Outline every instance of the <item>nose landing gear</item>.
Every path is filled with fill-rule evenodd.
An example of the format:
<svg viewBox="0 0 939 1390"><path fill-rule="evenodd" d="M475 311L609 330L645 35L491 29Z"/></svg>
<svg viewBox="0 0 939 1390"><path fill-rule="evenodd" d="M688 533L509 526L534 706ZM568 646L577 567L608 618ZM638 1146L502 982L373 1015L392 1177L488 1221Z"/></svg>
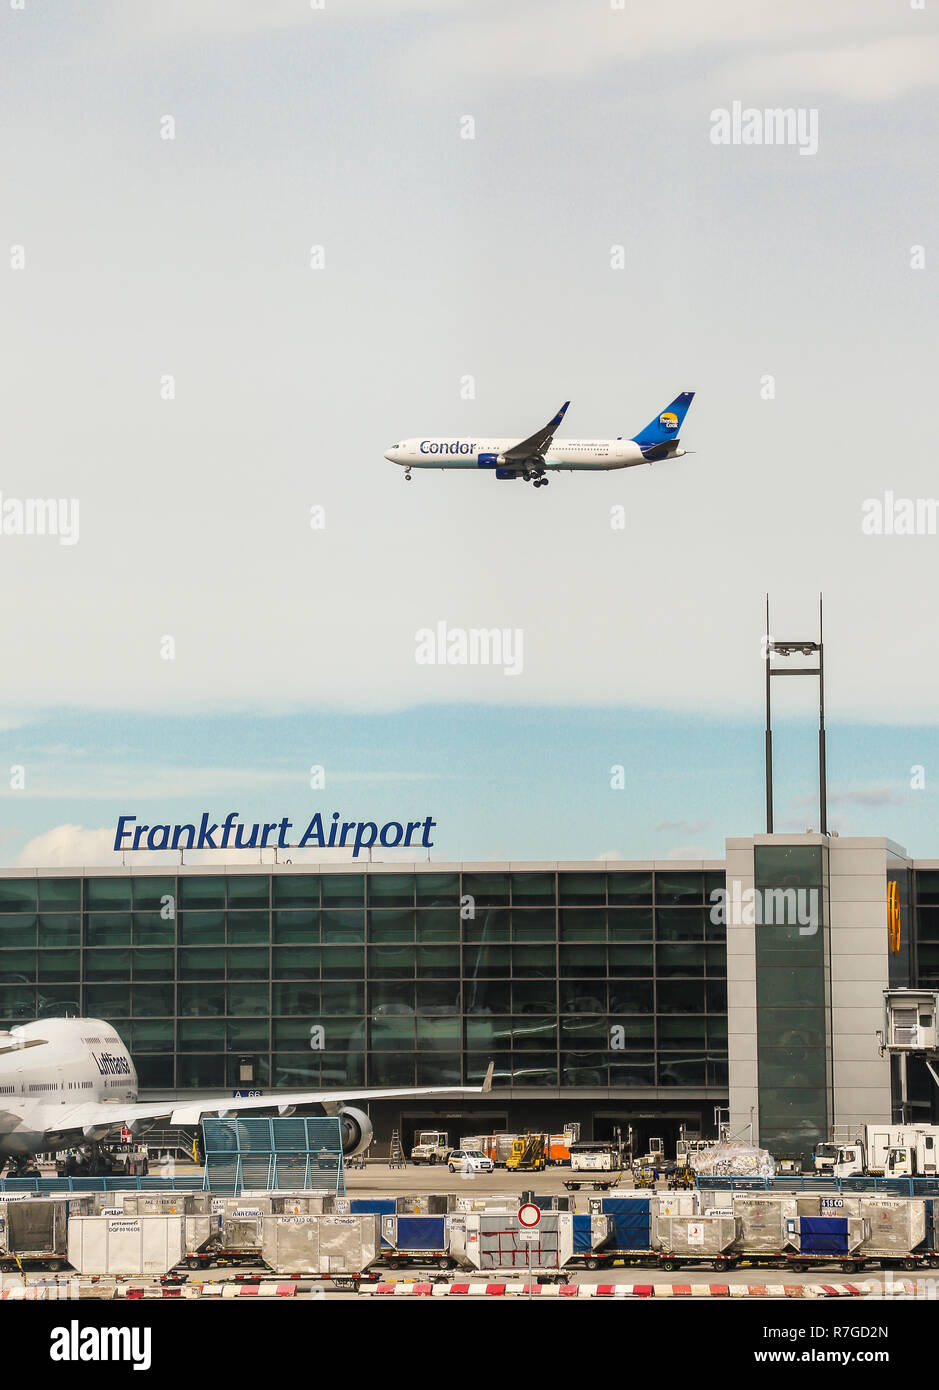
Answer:
<svg viewBox="0 0 939 1390"><path fill-rule="evenodd" d="M404 475L405 480L409 482L411 481L411 471L409 467L405 472Z"/></svg>

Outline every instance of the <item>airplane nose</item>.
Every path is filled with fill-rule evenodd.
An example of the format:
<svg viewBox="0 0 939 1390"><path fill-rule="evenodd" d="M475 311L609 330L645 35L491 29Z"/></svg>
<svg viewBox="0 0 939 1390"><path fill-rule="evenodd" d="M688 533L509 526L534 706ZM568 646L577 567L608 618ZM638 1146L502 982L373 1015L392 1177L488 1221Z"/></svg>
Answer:
<svg viewBox="0 0 939 1390"><path fill-rule="evenodd" d="M384 456L388 461L395 462L395 451L392 449L385 452Z"/></svg>

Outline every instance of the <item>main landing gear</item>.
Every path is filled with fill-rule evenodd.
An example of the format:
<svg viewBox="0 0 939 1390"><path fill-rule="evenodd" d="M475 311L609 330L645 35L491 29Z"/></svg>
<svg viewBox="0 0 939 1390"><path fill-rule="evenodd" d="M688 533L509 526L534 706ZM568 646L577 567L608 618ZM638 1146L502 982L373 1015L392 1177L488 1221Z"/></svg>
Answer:
<svg viewBox="0 0 939 1390"><path fill-rule="evenodd" d="M531 482L535 488L546 486L550 480L547 477L529 474L527 480Z"/></svg>
<svg viewBox="0 0 939 1390"><path fill-rule="evenodd" d="M6 1176L10 1178L18 1178L41 1177L41 1172L34 1158L24 1155L14 1155L9 1158ZM0 1160L0 1171L2 1171L2 1160Z"/></svg>

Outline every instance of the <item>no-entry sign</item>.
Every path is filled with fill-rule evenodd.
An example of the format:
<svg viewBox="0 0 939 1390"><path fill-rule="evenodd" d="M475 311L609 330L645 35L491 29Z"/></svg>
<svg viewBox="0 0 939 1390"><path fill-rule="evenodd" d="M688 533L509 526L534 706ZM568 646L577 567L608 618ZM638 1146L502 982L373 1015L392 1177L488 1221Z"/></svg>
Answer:
<svg viewBox="0 0 939 1390"><path fill-rule="evenodd" d="M519 1224L525 1228L531 1228L537 1226L541 1219L541 1212L539 1207L533 1203L524 1203L519 1208L517 1213Z"/></svg>

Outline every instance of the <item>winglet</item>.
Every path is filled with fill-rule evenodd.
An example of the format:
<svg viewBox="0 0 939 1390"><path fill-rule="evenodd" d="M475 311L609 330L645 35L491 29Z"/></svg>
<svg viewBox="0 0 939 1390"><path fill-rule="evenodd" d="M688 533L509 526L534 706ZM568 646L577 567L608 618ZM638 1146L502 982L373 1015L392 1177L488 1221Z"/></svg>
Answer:
<svg viewBox="0 0 939 1390"><path fill-rule="evenodd" d="M488 1065L484 1080L481 1089L481 1093L485 1094L491 1090L494 1070L494 1061L490 1061Z"/></svg>

